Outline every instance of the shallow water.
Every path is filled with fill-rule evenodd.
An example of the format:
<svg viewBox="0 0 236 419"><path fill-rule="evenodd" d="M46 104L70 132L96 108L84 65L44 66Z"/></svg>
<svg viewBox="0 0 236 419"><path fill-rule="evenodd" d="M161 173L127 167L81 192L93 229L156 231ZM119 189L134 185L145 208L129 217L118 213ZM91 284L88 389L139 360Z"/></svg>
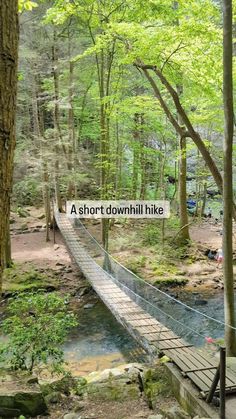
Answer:
<svg viewBox="0 0 236 419"><path fill-rule="evenodd" d="M65 355L73 371L85 374L95 370L100 370L106 368L111 368L117 365L128 362L141 362L147 359L138 344L116 320L110 312L100 300L91 309L81 309L78 315L79 319L79 325L70 337L69 341L64 345ZM159 298L156 304L159 308L172 316L175 321L155 310L149 312L165 324L172 328L173 331L183 337L189 342L197 346L201 346L205 345L205 337L222 338L224 334L224 329L223 325L219 324L172 301ZM180 300L203 313L217 320L224 321L224 302L223 293L196 293L182 292L177 296Z"/></svg>
<svg viewBox="0 0 236 419"><path fill-rule="evenodd" d="M207 336L216 339L222 339L224 336L224 298L223 291L219 292L191 292L177 291L177 293L169 292L175 298L186 304L188 307L184 306L162 294L154 290L151 293L149 289L146 295L146 299L152 302L152 306L145 301L139 299L139 304L162 323L168 327L174 332L182 337L188 342L196 346L201 346L205 345Z"/></svg>
<svg viewBox="0 0 236 419"><path fill-rule="evenodd" d="M138 344L116 320L111 313L99 299L92 308L86 309L82 308L78 314L79 326L73 331L64 347L65 357L74 371L85 373L106 368L110 368L123 363L136 362L140 362L145 361L146 357Z"/></svg>

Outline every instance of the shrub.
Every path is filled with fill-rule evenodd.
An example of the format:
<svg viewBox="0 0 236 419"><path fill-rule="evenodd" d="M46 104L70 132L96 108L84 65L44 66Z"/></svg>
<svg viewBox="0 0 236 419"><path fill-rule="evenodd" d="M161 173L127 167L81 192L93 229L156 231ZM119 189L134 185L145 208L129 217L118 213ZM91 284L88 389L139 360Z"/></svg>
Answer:
<svg viewBox="0 0 236 419"><path fill-rule="evenodd" d="M36 293L26 294L21 294L9 304L8 309L10 316L2 322L2 332L7 336L7 342L0 345L0 361L9 364L12 369L17 370L27 370L32 371L34 367L47 363L52 371L63 372L64 355L61 346L63 344L70 329L78 324L75 317L67 308L67 300L62 298L55 293L48 294Z"/></svg>
<svg viewBox="0 0 236 419"><path fill-rule="evenodd" d="M135 274L137 275L140 273L140 269L145 267L146 266L146 262L147 258L144 256L140 256L133 259L126 261L126 267Z"/></svg>
<svg viewBox="0 0 236 419"><path fill-rule="evenodd" d="M143 238L143 244L146 245L153 246L159 243L160 243L160 227L156 225L150 224L144 230L142 234Z"/></svg>
<svg viewBox="0 0 236 419"><path fill-rule="evenodd" d="M15 184L13 188L13 198L16 203L20 206L31 205L36 205L41 203L42 201L42 196L41 191L40 184L38 180L32 178L28 178L16 183Z"/></svg>

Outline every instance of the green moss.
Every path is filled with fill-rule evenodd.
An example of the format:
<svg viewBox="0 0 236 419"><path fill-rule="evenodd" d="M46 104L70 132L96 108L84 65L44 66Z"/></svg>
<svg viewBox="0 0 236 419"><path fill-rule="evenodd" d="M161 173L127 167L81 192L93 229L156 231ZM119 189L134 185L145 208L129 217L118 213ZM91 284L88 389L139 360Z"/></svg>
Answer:
<svg viewBox="0 0 236 419"><path fill-rule="evenodd" d="M97 383L89 384L83 388L83 392L87 393L89 398L110 401L120 401L130 399L138 399L140 396L140 392L138 387L136 383L128 384L124 381L124 382L114 379L104 383Z"/></svg>
<svg viewBox="0 0 236 419"><path fill-rule="evenodd" d="M17 265L8 268L4 271L3 278L3 292L20 292L28 290L32 290L42 288L44 288L49 285L56 285L56 281L55 278L49 280L47 275L43 273L38 272L33 266L28 266L26 271L22 265Z"/></svg>
<svg viewBox="0 0 236 419"><path fill-rule="evenodd" d="M153 262L155 263L152 263L152 268L154 273L158 276L166 276L166 274L178 275L179 272L177 267L175 265L160 263Z"/></svg>
<svg viewBox="0 0 236 419"><path fill-rule="evenodd" d="M166 286L170 287L181 286L185 285L188 283L188 279L183 277L176 277L172 278L164 278L158 279L155 281L155 285L160 287L161 286Z"/></svg>
<svg viewBox="0 0 236 419"><path fill-rule="evenodd" d="M77 379L68 375L51 382L40 383L40 388L42 392L42 393L45 397L50 395L56 392L57 393L69 394L72 392L76 393L77 389L79 386ZM85 382L86 384L86 379Z"/></svg>

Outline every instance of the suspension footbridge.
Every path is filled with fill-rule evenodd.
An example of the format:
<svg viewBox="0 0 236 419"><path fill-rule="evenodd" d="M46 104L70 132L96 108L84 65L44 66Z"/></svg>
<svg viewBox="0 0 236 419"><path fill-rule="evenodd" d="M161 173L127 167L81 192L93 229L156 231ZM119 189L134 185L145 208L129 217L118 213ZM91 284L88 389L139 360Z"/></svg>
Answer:
<svg viewBox="0 0 236 419"><path fill-rule="evenodd" d="M95 291L116 318L124 327L138 342L153 359L165 355L178 367L184 377L189 378L202 396L207 399L212 391L212 386L218 371L218 361L213 357L207 356L205 352L200 351L181 334L174 333L164 320L165 315L174 322L182 323L170 313L164 313L160 299L158 305L154 300L148 301L145 292L147 283L139 278L129 277L132 273L116 262L102 248L79 221L79 229L74 226L64 213L54 212L57 225L60 230L69 251L74 260ZM162 298L171 298L170 303L181 305L181 307L203 316L203 320L215 322L224 325L221 321L212 318L192 308L161 291L153 287L153 294L158 291ZM225 390L226 394L236 393L236 377L228 370L226 371ZM182 324L187 338L191 333L196 333L203 337L199 332L192 330L189 326ZM217 385L214 390L214 395L219 395L221 386ZM155 309L161 315L155 316ZM103 257L103 261L101 266L101 253ZM123 280L119 277L122 271ZM147 310L147 305L152 310Z"/></svg>

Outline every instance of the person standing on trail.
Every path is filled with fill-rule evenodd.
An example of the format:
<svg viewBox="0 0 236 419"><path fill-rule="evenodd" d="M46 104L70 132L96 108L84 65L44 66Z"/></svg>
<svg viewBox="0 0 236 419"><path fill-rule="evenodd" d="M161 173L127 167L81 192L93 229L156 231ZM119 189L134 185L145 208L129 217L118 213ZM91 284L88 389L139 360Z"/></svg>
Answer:
<svg viewBox="0 0 236 419"><path fill-rule="evenodd" d="M210 207L208 207L207 214L207 218L212 218L212 211Z"/></svg>
<svg viewBox="0 0 236 419"><path fill-rule="evenodd" d="M221 265L223 261L223 251L221 247L220 249L218 249L216 256L217 263L217 267L219 267L220 263Z"/></svg>

